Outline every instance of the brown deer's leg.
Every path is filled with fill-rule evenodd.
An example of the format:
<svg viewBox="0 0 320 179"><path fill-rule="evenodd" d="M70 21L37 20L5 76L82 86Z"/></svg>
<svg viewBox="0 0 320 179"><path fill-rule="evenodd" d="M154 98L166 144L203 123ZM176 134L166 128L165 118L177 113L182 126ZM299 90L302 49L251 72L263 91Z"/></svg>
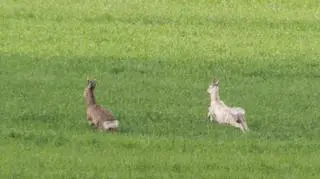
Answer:
<svg viewBox="0 0 320 179"><path fill-rule="evenodd" d="M87 115L87 119L90 126L91 124L91 126L94 125L92 119L89 115Z"/></svg>
<svg viewBox="0 0 320 179"><path fill-rule="evenodd" d="M93 118L88 115L87 118L88 122L90 126L96 128L96 129L99 128L99 124L92 119Z"/></svg>

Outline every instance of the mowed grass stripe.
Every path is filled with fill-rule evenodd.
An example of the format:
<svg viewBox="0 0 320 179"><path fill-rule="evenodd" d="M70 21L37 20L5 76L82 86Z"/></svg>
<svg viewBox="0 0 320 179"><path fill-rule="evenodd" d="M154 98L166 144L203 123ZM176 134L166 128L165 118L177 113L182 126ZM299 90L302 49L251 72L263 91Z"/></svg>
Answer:
<svg viewBox="0 0 320 179"><path fill-rule="evenodd" d="M2 82L0 88L2 121L0 127L0 178L237 178L315 178L319 168L319 136L319 99L319 35L320 31L317 1L285 1L281 2L251 1L213 1L205 0L194 2L186 0L164 1L149 1L145 0L121 1L108 0L102 1L41 1L0 1L0 75ZM250 132L245 135L233 127L209 123L206 117L209 98L206 89L214 76L219 77L221 85L221 97L228 105L245 107ZM121 128L119 133L115 135L98 133L86 124L83 94L87 75L97 79L97 101L111 109L120 120Z"/></svg>

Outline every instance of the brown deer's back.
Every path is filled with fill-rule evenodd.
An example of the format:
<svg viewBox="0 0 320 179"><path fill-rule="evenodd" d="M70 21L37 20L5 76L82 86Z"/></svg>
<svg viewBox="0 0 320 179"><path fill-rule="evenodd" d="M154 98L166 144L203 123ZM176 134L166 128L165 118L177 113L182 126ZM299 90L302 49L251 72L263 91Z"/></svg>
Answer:
<svg viewBox="0 0 320 179"><path fill-rule="evenodd" d="M105 108L100 105L96 104L92 105L87 108L87 115L92 118L93 121L101 123L105 121L112 121L117 119L115 117L111 111Z"/></svg>

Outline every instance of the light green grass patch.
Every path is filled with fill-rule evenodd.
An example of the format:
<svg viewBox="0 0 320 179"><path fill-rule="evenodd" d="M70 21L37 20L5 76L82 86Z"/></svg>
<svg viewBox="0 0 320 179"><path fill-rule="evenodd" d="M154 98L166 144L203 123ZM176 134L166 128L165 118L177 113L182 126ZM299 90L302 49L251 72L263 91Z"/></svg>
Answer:
<svg viewBox="0 0 320 179"><path fill-rule="evenodd" d="M320 86L319 35L320 31L318 5L315 1L224 1L144 1L140 0L128 1L7 1L0 1L0 75L2 79L0 89L2 122L0 126L0 178L7 178L290 178L316 178L319 167L319 133L318 90ZM221 97L227 105L245 107L250 133L244 134L232 127L209 122L206 118L209 97L206 90L214 75L221 80ZM118 134L103 134L95 131L88 126L85 117L85 104L83 96L87 75L97 79L96 93L98 102L111 109L120 120L121 129Z"/></svg>

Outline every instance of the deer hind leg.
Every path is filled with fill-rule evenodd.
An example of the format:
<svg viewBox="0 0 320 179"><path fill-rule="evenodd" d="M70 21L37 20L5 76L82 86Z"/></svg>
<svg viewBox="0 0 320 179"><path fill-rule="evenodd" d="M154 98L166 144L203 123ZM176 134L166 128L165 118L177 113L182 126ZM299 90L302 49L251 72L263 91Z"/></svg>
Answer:
<svg viewBox="0 0 320 179"><path fill-rule="evenodd" d="M244 115L240 115L238 118L238 121L242 126L245 131L249 131L249 129L246 122L245 117Z"/></svg>
<svg viewBox="0 0 320 179"><path fill-rule="evenodd" d="M245 130L241 122L237 120L235 120L231 122L230 121L230 125L235 127L241 129L242 132L245 132Z"/></svg>
<svg viewBox="0 0 320 179"><path fill-rule="evenodd" d="M238 113L231 113L231 115L227 117L229 118L228 121L228 122L230 125L235 127L241 129L242 132L245 132L245 126L243 125L244 121L243 115Z"/></svg>

